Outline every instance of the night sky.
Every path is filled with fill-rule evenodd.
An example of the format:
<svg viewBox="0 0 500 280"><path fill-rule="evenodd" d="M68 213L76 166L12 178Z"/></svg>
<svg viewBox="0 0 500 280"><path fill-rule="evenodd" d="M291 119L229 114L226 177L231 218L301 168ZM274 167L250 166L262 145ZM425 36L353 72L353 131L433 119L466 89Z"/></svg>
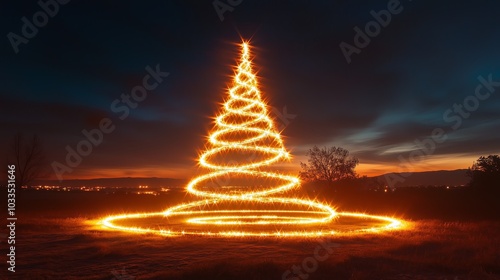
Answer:
<svg viewBox="0 0 500 280"><path fill-rule="evenodd" d="M1 43L0 144L6 155L15 132L37 134L43 139L48 162L66 164L67 146L74 148L85 138L81 131L97 129L102 119L109 119L115 128L112 132L103 134L103 141L70 172L64 174L63 179L102 177L188 177L196 172L196 159L212 126L212 119L224 98L239 52L241 38L251 40L255 68L259 74L262 93L270 106L278 127L282 128L286 146L295 157L287 167L298 172L300 161L305 161L305 151L315 145L344 147L359 159L358 174L373 175L402 170L400 160L409 158L412 151L427 152L422 157L413 152L412 171L467 168L481 155L498 154L500 139L500 3L496 1L375 1L253 1L249 0L191 1L76 1L60 4L44 24L41 12L36 19L41 26L34 35L26 28L29 38L23 38L23 16L32 24L34 14L43 10L36 1L3 1L0 8L3 38ZM156 69L170 74L158 77L159 83L127 114L111 105L124 106L120 95L130 94L133 88L143 84L143 78ZM394 12L384 28L371 24L369 43L358 36L355 27L363 30L379 11L388 9L388 4ZM434 141L435 149L418 147L415 140L427 143ZM340 46L343 41L352 51L346 60ZM213 4L229 9L219 16ZM428 138L440 132L438 142ZM362 47L356 48L355 36Z"/></svg>

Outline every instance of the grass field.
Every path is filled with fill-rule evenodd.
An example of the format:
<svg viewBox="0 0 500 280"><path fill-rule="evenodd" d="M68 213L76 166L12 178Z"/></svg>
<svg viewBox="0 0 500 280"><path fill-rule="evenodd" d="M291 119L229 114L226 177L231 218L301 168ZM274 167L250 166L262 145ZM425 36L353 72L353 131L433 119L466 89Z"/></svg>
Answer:
<svg viewBox="0 0 500 280"><path fill-rule="evenodd" d="M164 237L135 234L126 234L103 230L89 225L89 221L107 214L140 211L157 211L186 198L184 192L175 192L159 196L137 195L115 195L99 193L20 192L18 198L18 221L16 229L16 272L5 274L6 268L1 273L9 279L236 279L240 280L251 279L500 279L500 220L488 218L462 219L444 219L420 218L421 214L406 213L393 210L412 222L411 228L407 230L357 236L343 236L320 239L248 238Z"/></svg>

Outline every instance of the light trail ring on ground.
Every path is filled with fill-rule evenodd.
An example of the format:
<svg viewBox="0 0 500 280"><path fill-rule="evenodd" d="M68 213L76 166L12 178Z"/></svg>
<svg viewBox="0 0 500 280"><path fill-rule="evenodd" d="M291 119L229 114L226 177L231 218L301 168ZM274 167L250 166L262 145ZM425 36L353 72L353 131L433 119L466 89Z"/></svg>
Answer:
<svg viewBox="0 0 500 280"><path fill-rule="evenodd" d="M352 235L370 233L380 233L388 231L402 229L407 227L407 223L399 219L390 217L350 212L335 212L334 217L328 218L326 222L320 222L311 220L305 221L308 223L327 225L326 229L316 229L304 230L296 220L292 220L295 226L286 230L274 230L262 231L260 227L266 223L253 223L254 231L249 230L243 231L237 227L227 228L232 225L238 226L242 223L223 223L219 224L214 220L218 219L224 221L224 216L219 216L197 219L196 217L188 219L185 224L160 227L157 228L141 226L140 223L132 226L128 225L122 225L119 223L131 219L139 221L146 218L157 218L161 220L170 217L178 215L181 216L187 215L194 216L207 213L192 211L181 211L184 209L177 209L177 211L166 211L150 213L139 213L110 216L101 220L101 225L108 229L117 230L130 233L147 234L151 234L169 237L188 236L236 237L250 236L257 237L306 237L337 236ZM343 230L334 227L343 228L345 225L336 225L340 218L353 218L363 224L367 222L377 222L379 225ZM212 225L208 231L205 226L203 230L189 230L187 225L193 223L197 223L205 225ZM225 211L224 214L231 215L231 212L239 213L239 211ZM271 216L270 221L273 224L279 224ZM232 215L238 219L233 219L241 221L241 216L237 215ZM260 219L268 215L258 216Z"/></svg>
<svg viewBox="0 0 500 280"><path fill-rule="evenodd" d="M232 87L223 105L223 109L215 118L215 126L208 138L209 145L199 158L199 165L209 171L192 179L187 185L186 190L202 199L197 201L178 205L161 212L128 214L106 217L99 223L107 228L127 232L157 234L167 236L196 235L203 236L243 236L308 237L367 232L377 232L405 227L401 220L389 217L347 212L337 212L330 205L308 199L302 199L290 197L275 197L279 193L283 193L300 186L300 180L295 176L283 174L271 165L291 158L275 125L273 120L269 115L268 105L262 97L258 88L257 76L252 70L249 44L243 41L240 62L236 69Z"/></svg>

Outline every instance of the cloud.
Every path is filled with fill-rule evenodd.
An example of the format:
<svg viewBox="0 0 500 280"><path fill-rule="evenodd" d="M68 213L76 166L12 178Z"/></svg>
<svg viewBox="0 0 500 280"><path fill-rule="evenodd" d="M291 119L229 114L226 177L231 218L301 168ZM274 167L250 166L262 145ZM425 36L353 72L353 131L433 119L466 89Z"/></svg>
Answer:
<svg viewBox="0 0 500 280"><path fill-rule="evenodd" d="M283 132L287 144L300 158L311 145L334 145L347 147L363 162L373 164L397 164L397 155L411 150L415 139L426 138L436 126L445 129L449 139L437 147L434 156L471 156L498 153L500 102L497 91L463 122L459 130L453 132L442 117L444 112L474 93L478 76L492 74L495 80L500 80L498 64L500 46L496 0L473 3L442 1L434 3L405 2L403 12L393 16L391 21L349 65L338 47L340 41L352 42L354 34L353 26L363 27L372 17L369 11L382 9L388 2L358 3L350 1L320 1L305 5L300 1L244 1L220 21L210 2L205 3L192 1L168 2L150 0L117 4L76 2L68 5L17 55L10 51L2 52L2 66L6 69L2 85L0 144L6 146L10 137L18 130L38 134L43 138L53 160L64 161L66 145L76 145L82 138L81 129L93 129L103 117L112 118L117 128L82 164L74 174L91 174L92 169L109 170L149 168L149 173L162 167L174 169L195 167L195 159L212 125L211 118L219 109L231 77L238 50L236 44L241 37L252 38L255 68L259 73L262 92L270 105L296 115ZM157 65L172 74L125 120L120 122L110 110L110 103L142 81L146 65ZM19 18L28 14L23 5L10 2L2 19L4 34L21 29Z"/></svg>

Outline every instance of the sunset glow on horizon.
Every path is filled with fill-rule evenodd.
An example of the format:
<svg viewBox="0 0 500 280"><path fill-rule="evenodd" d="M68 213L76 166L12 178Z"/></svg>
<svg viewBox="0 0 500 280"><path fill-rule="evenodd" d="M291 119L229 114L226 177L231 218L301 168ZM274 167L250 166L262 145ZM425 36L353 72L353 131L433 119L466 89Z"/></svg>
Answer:
<svg viewBox="0 0 500 280"><path fill-rule="evenodd" d="M0 238L5 264L0 279L151 279L222 279L253 280L368 279L500 279L500 193L500 21L498 0L470 1L272 1L215 0L211 1L98 1L39 0L35 1L5 1L0 9L3 32L0 144L2 148L2 198L6 212Z"/></svg>
<svg viewBox="0 0 500 280"><path fill-rule="evenodd" d="M243 42L241 46L241 56L228 97L223 104L223 108L216 118L214 128L209 135L207 148L200 155L199 164L207 172L192 179L186 186L186 191L200 198L200 200L176 205L161 212L114 215L97 222L107 228L121 231L137 233L150 233L168 236L190 235L239 236L307 237L368 232L376 233L381 231L405 228L406 222L390 217L369 215L361 213L337 212L332 206L315 200L292 197L288 191L301 187L298 175L288 175L271 168L275 163L289 161L291 156L285 147L281 137L269 115L268 106L261 96L256 77L252 68L249 43ZM344 230L337 229L342 223L343 219L360 219L361 228ZM139 222L160 218L156 223L157 230ZM365 226L366 221L382 223ZM160 226L159 221L163 221L164 225ZM137 221L132 226L130 221ZM289 196L275 196L285 194Z"/></svg>
<svg viewBox="0 0 500 280"><path fill-rule="evenodd" d="M406 165L383 163L367 163L360 160L360 163L355 170L359 176L378 176L394 172L408 172L409 169L411 172L424 172L442 170L447 170L468 169L477 158L475 155L465 155L457 158L439 157L430 157L425 159L414 165L410 169L405 168ZM188 165L176 167L162 166L142 168L117 168L113 169L107 168L85 169L80 170L66 177L67 180L78 179L118 178L128 177L139 178L146 178L155 177L160 178L187 179L197 175L200 171ZM280 168L291 174L298 174L300 170L299 163L308 161L305 156L299 157L295 156L291 162L281 164ZM47 178L57 180L56 176ZM353 153L354 157L357 154Z"/></svg>

